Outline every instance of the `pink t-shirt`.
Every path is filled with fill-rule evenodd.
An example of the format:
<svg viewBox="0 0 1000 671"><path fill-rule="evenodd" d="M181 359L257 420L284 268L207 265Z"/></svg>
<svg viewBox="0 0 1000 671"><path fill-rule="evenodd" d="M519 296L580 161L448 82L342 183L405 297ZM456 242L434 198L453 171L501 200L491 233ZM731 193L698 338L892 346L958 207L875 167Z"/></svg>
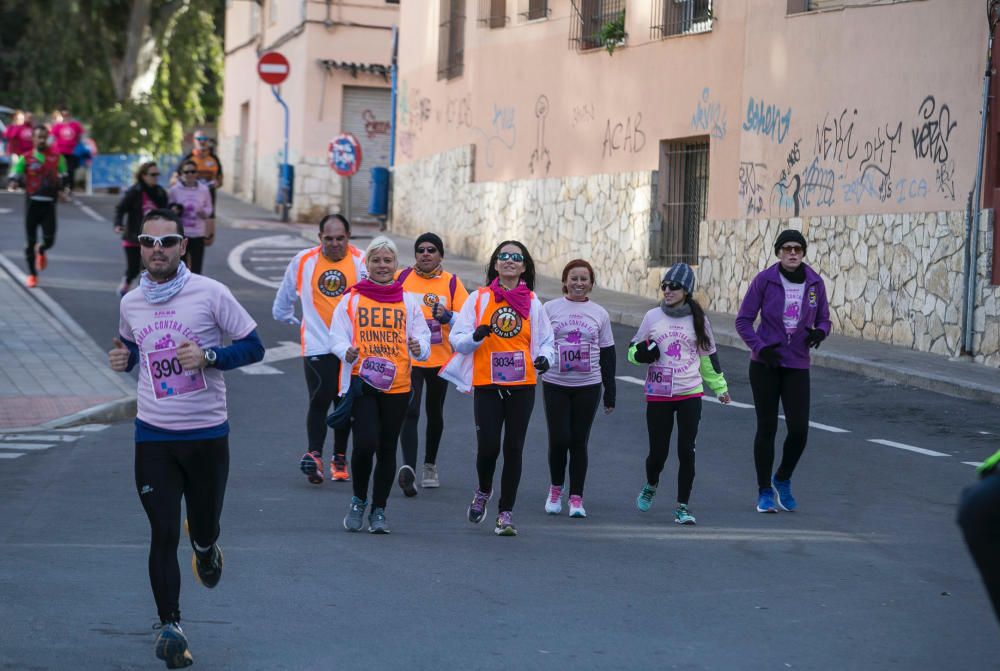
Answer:
<svg viewBox="0 0 1000 671"><path fill-rule="evenodd" d="M72 154L74 151L84 130L81 124L76 119L55 124L52 128L52 133L55 139L53 146L55 151L60 154Z"/></svg>
<svg viewBox="0 0 1000 671"><path fill-rule="evenodd" d="M31 125L22 124L9 126L4 133L4 137L7 142L7 150L9 154L23 155L31 152L33 148L34 144L32 137L33 129Z"/></svg>
<svg viewBox="0 0 1000 671"><path fill-rule="evenodd" d="M211 428L227 421L226 389L222 370L207 368L192 375L183 372L176 360L176 348L186 341L191 341L203 348L224 345L223 337L233 340L244 338L258 326L225 285L204 276L192 274L181 291L166 302L153 305L146 301L141 289L130 292L121 300L119 333L123 337L136 343L140 351L137 409L137 419L158 428L175 431Z"/></svg>
<svg viewBox="0 0 1000 671"><path fill-rule="evenodd" d="M592 301L577 302L561 297L548 302L543 307L544 312L551 322L554 333L554 346L557 356L557 365L549 369L542 377L545 382L572 387L591 385L601 383L600 358L600 348L614 345L609 315L604 308Z"/></svg>
<svg viewBox="0 0 1000 671"><path fill-rule="evenodd" d="M646 389L647 401L660 401L690 394L703 383L700 368L700 356L708 356L716 352L714 337L709 320L705 317L705 330L711 347L704 349L697 344L693 318L689 316L678 318L668 317L659 306L647 312L632 341L636 342L653 339L659 348L659 359L647 368Z"/></svg>
<svg viewBox="0 0 1000 671"><path fill-rule="evenodd" d="M186 237L203 237L205 233L205 218L212 213L211 195L210 191L204 183L197 183L195 187L187 187L178 182L169 188L168 194L170 203L177 203L183 206L182 221Z"/></svg>

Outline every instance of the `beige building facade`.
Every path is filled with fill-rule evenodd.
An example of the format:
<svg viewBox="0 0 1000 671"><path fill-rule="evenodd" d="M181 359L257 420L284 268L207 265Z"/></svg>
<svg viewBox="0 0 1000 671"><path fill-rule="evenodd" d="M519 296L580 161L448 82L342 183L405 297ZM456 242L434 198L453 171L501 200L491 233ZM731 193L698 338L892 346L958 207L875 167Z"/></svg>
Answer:
<svg viewBox="0 0 1000 671"><path fill-rule="evenodd" d="M224 100L219 136L219 150L227 178L226 189L247 201L272 207L278 190L278 169L284 151L284 111L269 86L258 78L257 61L263 52L278 51L290 61L290 76L279 86L279 94L289 109L289 162L295 170L291 219L314 222L329 212L348 211L353 220L367 217L371 166L388 167L390 142L392 26L398 23L398 3L381 0L324 1L310 0L228 0L226 11ZM363 151L360 171L348 181L335 173L329 165L328 148L332 138L345 131L355 135Z"/></svg>
<svg viewBox="0 0 1000 671"><path fill-rule="evenodd" d="M391 227L402 233L439 232L451 250L485 260L498 240L517 237L529 246L542 273L557 275L570 258L590 258L606 288L655 297L662 270L679 259L697 265L698 295L714 310L734 313L754 274L774 260L770 244L783 227L802 228L811 242L807 259L826 279L836 332L947 355L961 353L966 203L975 178L988 29L981 0L915 0L881 4L823 0L437 0L401 5L397 142ZM1000 289L990 283L994 235L988 210L979 241L973 348L977 360L1000 366Z"/></svg>

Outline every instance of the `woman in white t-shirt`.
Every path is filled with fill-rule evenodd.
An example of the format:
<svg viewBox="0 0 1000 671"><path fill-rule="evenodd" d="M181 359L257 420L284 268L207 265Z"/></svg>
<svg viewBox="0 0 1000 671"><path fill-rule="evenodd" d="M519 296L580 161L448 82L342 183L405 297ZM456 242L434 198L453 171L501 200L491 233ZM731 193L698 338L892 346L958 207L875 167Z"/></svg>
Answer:
<svg viewBox="0 0 1000 671"><path fill-rule="evenodd" d="M587 516L583 503L583 491L588 463L588 440L603 388L603 403L605 414L610 414L615 406L615 350L609 315L605 309L588 298L596 281L594 269L586 260L576 259L568 263L562 271L563 297L547 302L543 309L554 330L557 366L548 370L543 376L543 393L549 436L549 450L548 454L551 482L545 505L546 513L561 514L568 455L570 480L569 495L569 516L582 518Z"/></svg>
<svg viewBox="0 0 1000 671"><path fill-rule="evenodd" d="M675 521L679 524L695 524L695 518L687 508L695 475L695 443L700 420L704 382L715 393L721 403L727 404L731 401L718 359L710 324L702 307L693 297L695 279L693 271L686 263L677 263L667 270L661 283L663 300L659 306L647 312L630 346L627 360L636 365L649 364L645 386L647 405L646 417L649 440L649 453L645 463L647 480L636 500L637 508L644 513L651 507L668 454L675 414L677 420L678 488Z"/></svg>

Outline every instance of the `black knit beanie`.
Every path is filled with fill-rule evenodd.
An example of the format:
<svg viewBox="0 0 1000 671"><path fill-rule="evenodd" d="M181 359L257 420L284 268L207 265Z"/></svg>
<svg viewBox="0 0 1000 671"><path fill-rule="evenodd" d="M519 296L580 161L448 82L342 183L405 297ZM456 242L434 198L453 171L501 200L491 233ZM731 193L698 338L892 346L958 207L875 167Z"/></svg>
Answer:
<svg viewBox="0 0 1000 671"><path fill-rule="evenodd" d="M804 237L800 231L792 229L786 229L781 232L777 238L774 245L774 251L777 256L781 247L785 244L790 242L800 244L805 252L807 247L807 243Z"/></svg>
<svg viewBox="0 0 1000 671"><path fill-rule="evenodd" d="M415 253L422 243L428 242L434 245L443 257L445 252L442 240L438 235L430 232L427 232L422 234L416 239L414 248Z"/></svg>

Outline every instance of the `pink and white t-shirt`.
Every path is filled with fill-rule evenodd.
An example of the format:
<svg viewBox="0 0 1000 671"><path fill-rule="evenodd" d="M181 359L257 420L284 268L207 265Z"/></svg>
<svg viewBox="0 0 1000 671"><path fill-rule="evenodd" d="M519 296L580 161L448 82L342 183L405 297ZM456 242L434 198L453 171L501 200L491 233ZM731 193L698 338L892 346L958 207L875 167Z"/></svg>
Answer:
<svg viewBox="0 0 1000 671"><path fill-rule="evenodd" d="M55 124L52 128L52 133L54 137L53 147L57 154L72 154L84 132L82 125L77 120L70 120Z"/></svg>
<svg viewBox="0 0 1000 671"><path fill-rule="evenodd" d="M805 286L805 283L792 283L783 276L781 276L781 280L784 290L785 295L784 308L782 317L786 333L793 333L797 330L799 325Z"/></svg>
<svg viewBox="0 0 1000 671"><path fill-rule="evenodd" d="M600 358L600 348L614 345L609 315L605 309L592 301L577 302L561 297L544 304L543 309L554 329L554 346L557 356L557 364L543 375L543 381L563 386L576 387L601 383Z"/></svg>
<svg viewBox="0 0 1000 671"><path fill-rule="evenodd" d="M183 206L182 219L185 236L197 238L205 236L205 219L212 213L211 194L209 188L204 184L199 182L193 187L187 187L180 183L172 185L168 192L170 203L177 203Z"/></svg>
<svg viewBox="0 0 1000 671"><path fill-rule="evenodd" d="M699 357L712 355L716 350L714 338L709 320L705 317L705 330L711 346L706 349L698 345L692 316L676 318L669 317L658 307L647 312L634 337L633 343L652 339L658 345L659 359L648 367L645 389L647 400L661 400L687 395L702 385Z"/></svg>
<svg viewBox="0 0 1000 671"><path fill-rule="evenodd" d="M192 274L182 289L168 301L154 305L147 302L141 290L129 292L121 301L119 334L123 337L136 343L140 350L137 410L137 419L156 427L172 431L194 430L218 426L227 420L226 389L222 370L207 368L192 374L182 371L176 357L176 348L190 340L202 348L224 346L224 338L235 340L247 337L258 326L250 314L240 305L225 285L204 276Z"/></svg>

